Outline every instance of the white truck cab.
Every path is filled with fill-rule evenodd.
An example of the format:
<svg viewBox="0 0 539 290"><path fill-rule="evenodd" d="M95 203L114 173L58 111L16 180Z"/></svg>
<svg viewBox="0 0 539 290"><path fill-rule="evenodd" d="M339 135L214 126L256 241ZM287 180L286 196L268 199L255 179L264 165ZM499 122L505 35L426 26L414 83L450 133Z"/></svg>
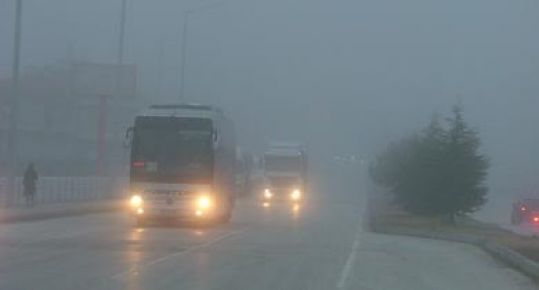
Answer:
<svg viewBox="0 0 539 290"><path fill-rule="evenodd" d="M296 145L288 145L291 143L272 143L269 148L264 154L263 160L264 184L262 195L262 199L267 202L275 200L288 200L294 202L300 202L303 198L306 190L307 174L307 158L306 153L302 146Z"/></svg>

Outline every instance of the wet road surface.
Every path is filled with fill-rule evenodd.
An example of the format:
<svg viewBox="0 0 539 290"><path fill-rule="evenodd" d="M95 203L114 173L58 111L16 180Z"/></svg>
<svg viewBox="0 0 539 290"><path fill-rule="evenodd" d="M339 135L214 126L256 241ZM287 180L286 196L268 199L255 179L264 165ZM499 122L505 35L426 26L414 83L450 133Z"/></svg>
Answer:
<svg viewBox="0 0 539 290"><path fill-rule="evenodd" d="M372 234L362 229L365 188L358 179L343 174L332 179L328 179L297 208L285 203L264 207L254 199L240 200L231 224L212 227L198 227L159 225L137 228L129 217L123 213L82 216L34 222L0 225L0 289L265 289L324 289L536 289L530 280L500 264L478 249L465 245L445 242Z"/></svg>

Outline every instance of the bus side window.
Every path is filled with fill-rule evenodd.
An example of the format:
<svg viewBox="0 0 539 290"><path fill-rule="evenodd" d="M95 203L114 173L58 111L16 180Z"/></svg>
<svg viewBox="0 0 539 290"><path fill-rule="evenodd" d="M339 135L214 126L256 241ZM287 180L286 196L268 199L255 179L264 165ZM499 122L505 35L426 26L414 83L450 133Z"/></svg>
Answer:
<svg viewBox="0 0 539 290"><path fill-rule="evenodd" d="M220 141L220 136L216 133L218 132L213 132L212 137L213 144L213 148L216 149L219 147Z"/></svg>
<svg viewBox="0 0 539 290"><path fill-rule="evenodd" d="M129 127L126 131L124 141L124 145L123 143L124 148L130 148L132 143L133 135L134 128L133 127Z"/></svg>

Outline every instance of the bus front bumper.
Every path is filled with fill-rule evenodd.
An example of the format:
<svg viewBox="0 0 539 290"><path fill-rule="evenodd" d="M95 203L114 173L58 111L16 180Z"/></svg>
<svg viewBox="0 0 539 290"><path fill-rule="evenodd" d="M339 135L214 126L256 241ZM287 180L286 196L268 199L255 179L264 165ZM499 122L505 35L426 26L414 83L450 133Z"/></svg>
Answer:
<svg viewBox="0 0 539 290"><path fill-rule="evenodd" d="M178 200L169 203L161 200L152 200L146 201L141 198L130 199L130 213L137 218L148 219L166 219L189 220L205 220L215 218L217 210L217 205L214 199L202 197L203 198L198 198L180 201Z"/></svg>

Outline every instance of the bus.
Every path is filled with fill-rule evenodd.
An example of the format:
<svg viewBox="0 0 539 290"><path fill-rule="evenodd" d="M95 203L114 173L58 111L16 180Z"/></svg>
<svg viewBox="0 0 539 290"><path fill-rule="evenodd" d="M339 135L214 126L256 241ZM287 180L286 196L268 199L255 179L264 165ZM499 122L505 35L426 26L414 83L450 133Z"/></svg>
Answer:
<svg viewBox="0 0 539 290"><path fill-rule="evenodd" d="M136 117L130 136L131 143L130 162L130 207L138 225L142 225L149 220L164 219L191 220L226 222L230 220L236 198L235 180L236 144L233 124L219 108L205 105L181 104L179 105L153 105L146 113Z"/></svg>

